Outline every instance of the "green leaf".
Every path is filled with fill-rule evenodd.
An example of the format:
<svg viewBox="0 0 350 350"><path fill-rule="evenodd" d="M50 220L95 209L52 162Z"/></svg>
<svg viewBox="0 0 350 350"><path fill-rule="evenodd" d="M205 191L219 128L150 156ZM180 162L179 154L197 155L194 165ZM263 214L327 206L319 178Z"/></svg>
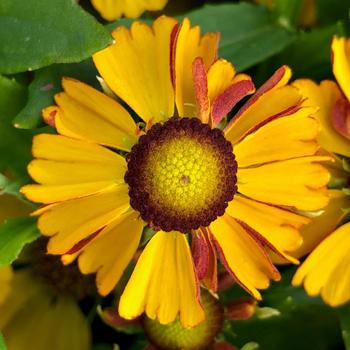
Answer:
<svg viewBox="0 0 350 350"><path fill-rule="evenodd" d="M7 348L3 337L0 333L0 350L7 350Z"/></svg>
<svg viewBox="0 0 350 350"><path fill-rule="evenodd" d="M26 244L31 242L38 238L40 235L36 225L36 219L32 217L26 217L22 218L18 218L9 220L0 226L0 266L10 265L18 256L22 249Z"/></svg>
<svg viewBox="0 0 350 350"><path fill-rule="evenodd" d="M54 65L36 71L32 82L29 86L28 97L27 103L14 120L14 125L19 128L27 129L36 127L42 122L41 113L42 109L54 103L53 96L58 92L62 90L61 83L62 77L67 76L81 80L93 86L97 84L96 76L97 72L90 59L77 64L66 64Z"/></svg>
<svg viewBox="0 0 350 350"><path fill-rule="evenodd" d="M319 81L325 79L333 79L330 48L332 37L336 34L341 35L344 31L343 24L341 22L322 28L317 28L307 32L301 31L297 36L296 40L281 53L262 63L257 69L254 80L258 86L271 76L271 73L283 64L289 65L292 69L294 79L301 78L307 78Z"/></svg>
<svg viewBox="0 0 350 350"><path fill-rule="evenodd" d="M275 0L274 2L274 6L273 11L277 17L279 22L281 25L291 29L296 26L298 22L302 4L302 0L293 0L289 1L283 0Z"/></svg>
<svg viewBox="0 0 350 350"><path fill-rule="evenodd" d="M15 180L15 181L10 180L4 175L0 173L0 187L1 193L5 193L9 194L22 198L22 196L19 191L21 184L20 182Z"/></svg>
<svg viewBox="0 0 350 350"><path fill-rule="evenodd" d="M6 122L11 121L12 118L17 114L24 104L26 100L27 96L27 88L20 84L13 78L8 78L0 75L0 121Z"/></svg>
<svg viewBox="0 0 350 350"><path fill-rule="evenodd" d="M341 23L337 23L330 26L318 29L315 29L309 32L301 32L296 41L278 58L278 62L288 64L290 65L294 73L294 77L310 77L316 79L323 79L328 77L332 77L331 57L330 46L333 35L337 34L340 35L344 32Z"/></svg>
<svg viewBox="0 0 350 350"><path fill-rule="evenodd" d="M339 0L332 1L328 0L315 0L318 23L321 25L325 25L333 23L340 20L348 21L350 17L350 8L349 1Z"/></svg>
<svg viewBox="0 0 350 350"><path fill-rule="evenodd" d="M226 321L224 328L224 334L227 340L240 347L249 342L258 342L260 350L307 350L314 349L321 350L342 349L342 339L337 315L335 310L323 304L320 298L311 298L306 294L302 288L295 288L290 285L290 280L296 268L288 268L283 274L283 278L281 282L273 284L267 291L263 293L263 301L259 306L271 308L279 312L270 313L270 317L263 318L256 316L248 320L231 322Z"/></svg>
<svg viewBox="0 0 350 350"><path fill-rule="evenodd" d="M233 4L208 5L198 10L193 11L186 15L191 21L192 25L196 24L200 25L202 32L220 32L220 45L219 50L220 56L232 62L238 71L244 70L281 51L294 40L295 34L290 32L274 21L273 17L265 7L252 5L245 3Z"/></svg>
<svg viewBox="0 0 350 350"><path fill-rule="evenodd" d="M0 5L0 73L13 73L37 69L55 63L67 63L78 62L89 57L93 53L107 46L111 39L107 30L90 15L83 11L76 1L70 0L52 0L48 1L28 0L1 0Z"/></svg>
<svg viewBox="0 0 350 350"><path fill-rule="evenodd" d="M348 304L338 309L338 313L342 332L342 334L346 350L350 350L350 304Z"/></svg>
<svg viewBox="0 0 350 350"><path fill-rule="evenodd" d="M10 170L16 176L17 180L21 180L25 181L27 178L26 166L31 156L31 142L32 134L25 131L15 129L12 125L12 119L24 105L27 97L27 89L21 85L15 80L0 75L0 171Z"/></svg>

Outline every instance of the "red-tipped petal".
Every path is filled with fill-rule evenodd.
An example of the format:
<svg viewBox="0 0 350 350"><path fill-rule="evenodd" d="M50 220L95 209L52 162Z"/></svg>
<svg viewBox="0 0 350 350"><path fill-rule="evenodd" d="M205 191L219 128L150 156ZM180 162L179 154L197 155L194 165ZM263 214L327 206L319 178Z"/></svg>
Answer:
<svg viewBox="0 0 350 350"><path fill-rule="evenodd" d="M253 93L255 89L253 82L250 80L243 80L232 85L228 88L225 91L215 98L212 108L212 117L214 125L218 125L220 122L232 109L241 99L249 94Z"/></svg>
<svg viewBox="0 0 350 350"><path fill-rule="evenodd" d="M192 237L192 244L191 248L193 260L195 267L198 279L201 280L206 276L208 271L209 257L209 248L208 246L205 238L200 230L198 230L196 234L195 232Z"/></svg>
<svg viewBox="0 0 350 350"><path fill-rule="evenodd" d="M210 109L210 104L208 94L208 87L207 76L204 62L201 57L197 57L194 61L192 65L192 72L194 85L194 89L197 106L198 113L200 118L203 123L208 123L209 119Z"/></svg>

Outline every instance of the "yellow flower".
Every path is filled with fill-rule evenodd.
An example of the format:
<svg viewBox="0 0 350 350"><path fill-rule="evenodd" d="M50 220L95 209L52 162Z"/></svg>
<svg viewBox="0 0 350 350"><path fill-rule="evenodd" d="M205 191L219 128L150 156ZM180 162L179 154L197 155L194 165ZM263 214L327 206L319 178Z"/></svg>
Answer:
<svg viewBox="0 0 350 350"><path fill-rule="evenodd" d="M0 268L0 329L4 336L6 344L9 350L22 350L30 348L37 350L64 350L68 349L87 350L91 349L91 338L89 325L78 305L77 295L69 291L68 283L72 284L73 279L75 284L79 285L78 271L72 274L74 267L64 268L56 257L47 256L41 248L40 255L35 257L36 262L31 261L28 266L15 269L9 266ZM52 263L53 258L57 260L56 264ZM78 291L75 285L70 287ZM68 271L62 273L63 268ZM38 253L37 248L34 253Z"/></svg>
<svg viewBox="0 0 350 350"><path fill-rule="evenodd" d="M306 244L301 251L300 255L308 252L316 246L321 240L325 238L310 255L304 263L298 270L293 280L293 285L299 285L303 283L308 294L312 296L321 295L324 301L331 306L338 306L350 300L349 280L350 276L350 222L336 228L349 212L350 202L348 196L340 189L332 189L330 203L325 209L325 213L320 216L307 226L304 235ZM294 83L305 96L309 98L310 103L320 106L317 114L322 126L319 138L320 143L325 150L334 154L335 162L331 169L332 177L337 188L348 187L349 169L343 167L342 161L338 157L350 157L349 123L350 113L350 39L334 37L332 45L333 71L342 91L338 87L333 81L324 81L319 85L309 80L299 80Z"/></svg>
<svg viewBox="0 0 350 350"><path fill-rule="evenodd" d="M144 312L152 319L157 318L163 325L172 322L178 314L184 327L193 327L203 320L204 314L200 301L198 279L212 290L216 289L216 261L217 255L238 283L256 298L261 299L258 289L267 289L270 279L278 280L281 276L270 261L268 252L272 251L291 261L296 262L288 253L301 245L299 227L310 221L293 210L312 211L322 209L328 202L327 185L330 175L318 162L329 158L314 155L317 150L318 122L311 116L315 108L301 106L304 98L295 87L287 85L291 75L289 67L281 67L239 110L223 132L218 127L237 102L255 90L249 76L236 73L232 65L223 59L217 59L218 33L209 33L201 37L199 27L192 27L186 18L180 25L173 19L163 16L155 21L152 28L136 21L129 30L119 26L113 33L115 44L93 55L95 65L108 87L136 113L143 122L136 124L127 110L115 100L80 82L67 78L63 79L63 92L55 96L56 105L43 110L44 118L55 125L59 135L37 135L33 142L33 154L36 159L29 164L29 173L38 184L24 186L21 190L30 200L46 204L34 214L39 216L38 225L43 235L50 237L48 253L61 255L66 264L78 257L80 270L85 274L97 272L97 288L105 296L114 288L138 248L144 227L148 225L156 231L142 252L120 301L119 312L123 318L132 319ZM192 234L192 258L187 234Z"/></svg>
<svg viewBox="0 0 350 350"><path fill-rule="evenodd" d="M168 0L91 0L91 3L100 14L103 18L109 21L113 21L123 16L130 18L136 18L141 16L143 12L148 11L157 11L163 9L167 3Z"/></svg>

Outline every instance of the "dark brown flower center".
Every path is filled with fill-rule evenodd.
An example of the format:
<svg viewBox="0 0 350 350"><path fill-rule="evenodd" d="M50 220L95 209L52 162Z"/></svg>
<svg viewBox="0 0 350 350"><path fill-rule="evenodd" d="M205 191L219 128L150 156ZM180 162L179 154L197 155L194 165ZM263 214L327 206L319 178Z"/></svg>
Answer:
<svg viewBox="0 0 350 350"><path fill-rule="evenodd" d="M125 176L125 180L129 186L129 193L131 206L140 213L143 219L155 227L165 231L177 230L183 233L199 227L208 225L225 211L228 202L232 200L236 189L236 178L237 166L233 152L231 143L226 140L222 132L218 129L212 129L195 118L172 118L163 124L155 124L147 133L141 137L128 156L128 169Z"/></svg>

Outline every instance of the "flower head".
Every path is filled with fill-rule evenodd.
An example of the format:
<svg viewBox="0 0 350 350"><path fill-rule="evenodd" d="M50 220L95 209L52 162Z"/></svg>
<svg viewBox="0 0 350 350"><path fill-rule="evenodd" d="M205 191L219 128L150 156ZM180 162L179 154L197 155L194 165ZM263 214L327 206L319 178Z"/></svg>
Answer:
<svg viewBox="0 0 350 350"><path fill-rule="evenodd" d="M347 216L350 206L349 195L349 169L346 157L350 157L350 129L348 125L350 116L350 39L334 37L332 44L333 71L341 89L333 81L324 81L319 85L309 80L299 80L294 83L304 95L308 97L310 102L319 105L318 117L321 122L320 143L325 150L333 154L335 161L331 168L332 177L330 194L331 200L324 213L306 227L305 235L307 244L302 252L308 252L320 242L296 273L293 280L294 285L304 284L305 289L310 296L320 295L326 303L332 306L338 306L350 300L349 280L350 276L350 241L349 237L350 225ZM337 228L338 224L348 222Z"/></svg>
<svg viewBox="0 0 350 350"><path fill-rule="evenodd" d="M278 280L280 276L269 257L270 250L290 261L295 261L288 252L300 246L299 227L310 221L295 210L319 210L328 203L326 187L330 175L318 162L329 158L314 155L318 148L317 137L319 124L312 116L316 108L301 105L304 99L297 89L287 84L291 74L288 67L282 67L241 107L228 125L223 119L240 100L256 90L249 76L236 73L231 63L217 57L218 34L212 32L201 37L199 27L191 27L187 18L179 25L176 20L164 16L157 19L151 27L136 21L129 30L119 26L113 33L116 43L94 55L94 62L104 81L115 94L136 113L142 122L137 124L121 103L82 83L68 78L63 79L63 92L55 96L56 105L44 109L44 118L53 121L59 135L37 135L33 142L34 160L28 165L29 173L38 184L24 186L21 191L31 200L45 205L34 213L39 216L38 225L43 235L50 237L48 253L62 255L63 262L68 263L77 258L82 273L97 273L97 288L104 296L113 289L138 249L144 227L150 226L155 232L141 253L120 300L119 313L123 318L132 319L145 312L150 319L158 319L162 324L172 323L178 315L183 326L192 327L204 320L204 314L200 300L199 281L214 291L217 287L216 266L218 256L236 281L257 299L261 298L258 289L268 288L270 279ZM192 236L192 254L187 236Z"/></svg>

